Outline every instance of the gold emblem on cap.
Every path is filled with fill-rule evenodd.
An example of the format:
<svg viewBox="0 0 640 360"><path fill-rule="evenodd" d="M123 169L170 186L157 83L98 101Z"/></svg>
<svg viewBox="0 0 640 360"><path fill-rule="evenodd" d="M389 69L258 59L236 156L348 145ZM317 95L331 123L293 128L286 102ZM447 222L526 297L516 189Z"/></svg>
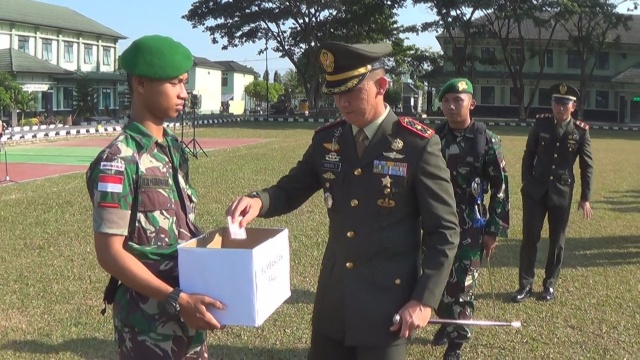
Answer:
<svg viewBox="0 0 640 360"><path fill-rule="evenodd" d="M467 89L468 87L465 81L460 81L458 84L458 91L461 91Z"/></svg>
<svg viewBox="0 0 640 360"><path fill-rule="evenodd" d="M328 51L323 49L321 52L320 56L320 60L322 64L322 65L327 72L332 72L334 69L334 57L332 53Z"/></svg>
<svg viewBox="0 0 640 360"><path fill-rule="evenodd" d="M568 88L566 84L561 84L559 88L560 93L564 95L567 92Z"/></svg>

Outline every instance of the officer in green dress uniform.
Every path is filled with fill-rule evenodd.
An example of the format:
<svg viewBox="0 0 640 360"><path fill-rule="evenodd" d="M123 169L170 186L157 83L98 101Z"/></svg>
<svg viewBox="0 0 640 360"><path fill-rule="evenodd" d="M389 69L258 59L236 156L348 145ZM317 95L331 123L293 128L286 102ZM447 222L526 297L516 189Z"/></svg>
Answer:
<svg viewBox="0 0 640 360"><path fill-rule="evenodd" d="M382 98L390 83L385 76L382 58L392 52L389 44L349 44L328 41L320 46L319 59L327 73L322 92L333 96L343 118L316 129L310 145L298 163L274 185L235 200L226 213L243 227L257 216L268 218L291 213L321 189L329 220L328 241L322 261L313 313L309 360L339 359L385 360L406 358L406 342L413 331L427 324L433 309L437 307L453 262L459 239L459 230L452 187L448 170L440 152L440 141L431 129L414 119L397 117ZM400 319L397 324L392 321L397 313Z"/></svg>
<svg viewBox="0 0 640 360"><path fill-rule="evenodd" d="M513 302L521 302L531 296L534 277L536 256L545 217L548 215L549 235L549 250L546 262L543 290L537 298L542 301L552 301L555 297L555 288L559 275L563 257L565 238L571 208L575 179L573 170L575 162L579 157L581 188L578 208L586 219L591 219L590 196L594 169L590 143L589 126L583 122L572 118L571 113L576 109L576 101L580 94L576 88L568 84L562 83L551 86L553 114L538 115L534 125L528 136L522 162L523 239L520 247L519 287L512 297Z"/></svg>

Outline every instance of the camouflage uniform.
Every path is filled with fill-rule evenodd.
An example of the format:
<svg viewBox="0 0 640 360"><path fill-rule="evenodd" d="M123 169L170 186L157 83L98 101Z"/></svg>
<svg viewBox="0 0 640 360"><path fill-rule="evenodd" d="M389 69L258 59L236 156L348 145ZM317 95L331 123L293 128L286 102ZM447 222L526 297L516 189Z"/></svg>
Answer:
<svg viewBox="0 0 640 360"><path fill-rule="evenodd" d="M139 123L131 121L126 126L123 132L98 154L86 173L86 183L93 205L93 228L95 232L126 236L125 248L155 275L172 287L178 287L177 245L201 233L194 222L196 193L189 183L188 157L175 135L165 128L163 142L159 142ZM121 284L118 289L113 306L113 321L121 359L207 359L206 333L188 327L184 322L164 314L164 304L148 297Z"/></svg>
<svg viewBox="0 0 640 360"><path fill-rule="evenodd" d="M487 129L484 135L475 130L478 124L473 123L464 131L451 130L447 124L438 131L442 141L442 152L450 172L455 195L460 229L460 242L448 282L437 310L437 314L440 318L457 319L471 319L473 315L475 290L483 251L482 240L484 234L506 237L509 224L509 195L507 171L499 137ZM476 199L471 190L471 186L475 178L481 178L484 193L491 191L488 209L488 217L484 226L473 226L474 219L478 219ZM471 337L471 328L462 326L448 326L447 337L454 342L465 342ZM483 159L480 159L476 136L486 136ZM483 201L481 214L486 214L487 210Z"/></svg>

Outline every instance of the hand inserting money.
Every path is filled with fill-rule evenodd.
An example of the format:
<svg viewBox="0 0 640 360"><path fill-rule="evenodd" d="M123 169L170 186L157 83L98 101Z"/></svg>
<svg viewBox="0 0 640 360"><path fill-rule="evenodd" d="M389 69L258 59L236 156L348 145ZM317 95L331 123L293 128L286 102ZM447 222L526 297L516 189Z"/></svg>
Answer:
<svg viewBox="0 0 640 360"><path fill-rule="evenodd" d="M238 218L238 222L234 223L232 221L231 216L227 216L227 219L229 231L231 239L243 240L247 238L246 231L245 227L240 228L239 223L242 218Z"/></svg>

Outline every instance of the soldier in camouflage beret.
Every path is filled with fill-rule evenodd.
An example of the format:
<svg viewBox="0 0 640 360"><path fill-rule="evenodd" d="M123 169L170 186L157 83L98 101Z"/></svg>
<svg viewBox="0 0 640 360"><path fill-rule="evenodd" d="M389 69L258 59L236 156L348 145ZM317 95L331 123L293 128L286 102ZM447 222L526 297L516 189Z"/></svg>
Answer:
<svg viewBox="0 0 640 360"><path fill-rule="evenodd" d="M228 215L243 226L257 216L268 218L285 214L295 210L320 190L329 219L328 241L320 272L313 312L309 360L345 359L376 360L406 360L407 340L415 330L426 325L442 294L453 260L459 237L454 197L448 171L440 152L440 141L431 129L415 119L397 116L384 101L384 94L389 85L381 59L392 51L390 44L351 44L327 42L320 45L319 60L326 73L323 93L332 95L343 118L325 125L316 130L308 149L297 164L273 186L237 199L229 206Z"/></svg>
<svg viewBox="0 0 640 360"><path fill-rule="evenodd" d="M104 295L105 305L113 303L113 319L120 359L207 359L206 331L221 328L205 307L221 308L225 307L219 301L203 296L184 293L180 290L178 280L177 245L201 234L195 223L196 192L189 182L188 155L176 136L164 126L165 119L175 118L183 108L187 95L185 87L189 70L193 64L193 56L185 46L170 38L158 35L151 35L137 39L121 55L121 64L127 74L132 97L131 117L121 134L99 153L86 172L86 184L93 206L93 227L96 252L99 264L111 277Z"/></svg>
<svg viewBox="0 0 640 360"><path fill-rule="evenodd" d="M449 80L442 88L438 96L443 111L447 121L435 129L442 142L442 153L451 175L451 180L456 198L457 212L460 229L460 241L450 276L436 312L440 318L464 320L472 319L475 309L475 290L484 252L488 260L494 250L498 237L507 237L509 225L509 186L507 169L499 137L486 128L485 124L472 119L471 111L476 105L473 95L473 86L469 80L462 78ZM433 337L432 344L436 346L448 345L444 355L445 360L460 359L463 344L470 340L472 332L471 327L442 325ZM485 195L490 193L488 204L485 204Z"/></svg>

